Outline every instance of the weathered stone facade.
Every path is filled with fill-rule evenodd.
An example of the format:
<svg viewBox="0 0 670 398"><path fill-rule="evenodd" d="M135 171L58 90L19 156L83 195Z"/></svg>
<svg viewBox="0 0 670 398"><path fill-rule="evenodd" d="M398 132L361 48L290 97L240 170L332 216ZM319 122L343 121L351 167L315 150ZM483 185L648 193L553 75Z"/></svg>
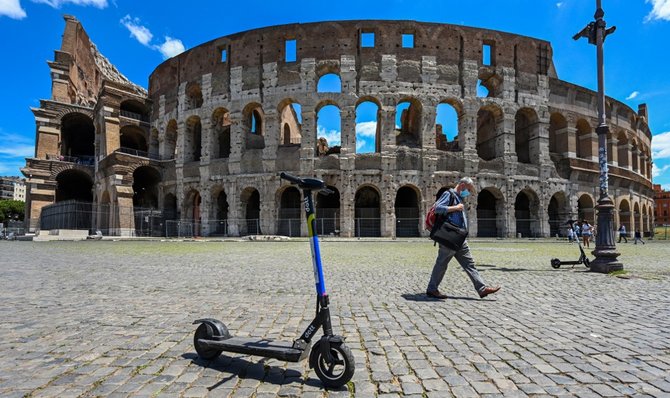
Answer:
<svg viewBox="0 0 670 398"><path fill-rule="evenodd" d="M151 73L147 95L98 58L79 23L68 16L62 49L51 64L54 80L52 99L35 110L38 134L36 154L23 171L29 178L31 215L34 219L42 206L58 200L59 174L81 170L91 180L90 200L102 207L92 223L113 233L128 234L137 228L133 207L162 209L164 217L196 222L198 234L288 233L295 235L300 224L288 220L301 217L299 193L278 178L279 171L322 178L337 194L317 199L317 214L330 223L322 230L346 236L409 236L423 234L422 219L438 192L466 175L474 177L479 192L469 203L471 234L482 236L549 236L561 232L558 225L577 216L594 221L598 187L596 92L559 80L553 65L551 45L545 41L484 29L406 21L355 21L284 25L244 32L212 40L162 63ZM611 135L608 139L610 191L618 210L615 222L648 231L652 226L651 137L644 104L637 112L609 97L606 106ZM357 154L356 119L358 107L365 102L377 106L375 152ZM68 125L72 131L92 131L95 137L92 167L48 156L66 156ZM340 109L341 145L326 149L316 133L320 109L331 104ZM458 135L449 141L435 121L439 104L449 104L458 114ZM334 74L341 80L339 93L316 90L321 77ZM361 35L373 36L373 44L362 45ZM89 49L88 56L70 57L70 53ZM288 41L295 41L295 54L287 54ZM487 97L477 93L478 83L489 91ZM412 46L403 45L402 35L411 36ZM81 32L74 45L68 31Z"/></svg>

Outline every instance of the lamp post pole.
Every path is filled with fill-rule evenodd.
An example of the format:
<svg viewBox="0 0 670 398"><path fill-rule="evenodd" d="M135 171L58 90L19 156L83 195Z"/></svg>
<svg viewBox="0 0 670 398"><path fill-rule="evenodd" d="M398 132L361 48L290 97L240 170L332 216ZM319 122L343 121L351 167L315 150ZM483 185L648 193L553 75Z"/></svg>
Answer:
<svg viewBox="0 0 670 398"><path fill-rule="evenodd" d="M603 44L606 37L615 31L616 27L606 28L606 23L603 18L604 12L601 6L601 0L596 0L595 21L590 23L572 38L576 40L582 37L588 38L589 43L595 45L597 50L598 106L598 125L596 129L599 152L598 156L600 173L599 180L600 189L597 207L597 224L596 247L592 253L596 258L591 262L590 269L595 272L606 273L623 269L623 264L616 259L621 254L617 252L614 238L613 217L615 206L608 193L607 139L609 132L609 128L606 122L604 82Z"/></svg>

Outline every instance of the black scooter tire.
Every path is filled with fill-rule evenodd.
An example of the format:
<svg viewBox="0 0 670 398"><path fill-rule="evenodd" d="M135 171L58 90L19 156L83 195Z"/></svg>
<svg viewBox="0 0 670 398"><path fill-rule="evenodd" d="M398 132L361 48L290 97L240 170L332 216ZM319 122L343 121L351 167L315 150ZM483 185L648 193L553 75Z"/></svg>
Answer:
<svg viewBox="0 0 670 398"><path fill-rule="evenodd" d="M331 355L337 363L333 364L328 363L321 352L319 341L312 347L311 356L315 358L310 358L310 363L313 363L315 372L325 387L330 388L339 388L347 384L351 379L355 371L355 363L353 355L350 349L343 343L330 343L330 350Z"/></svg>
<svg viewBox="0 0 670 398"><path fill-rule="evenodd" d="M194 346L197 353L199 357L205 360L212 360L217 358L221 354L222 350L204 346L199 343L199 339L211 340L214 334L214 330L211 326L205 323L201 323L196 330L194 336Z"/></svg>
<svg viewBox="0 0 670 398"><path fill-rule="evenodd" d="M561 261L558 259L555 258L551 260L551 266L555 269L556 269L560 268L561 264Z"/></svg>
<svg viewBox="0 0 670 398"><path fill-rule="evenodd" d="M590 260L587 258L585 258L583 262L584 262L584 265L588 268L590 268Z"/></svg>

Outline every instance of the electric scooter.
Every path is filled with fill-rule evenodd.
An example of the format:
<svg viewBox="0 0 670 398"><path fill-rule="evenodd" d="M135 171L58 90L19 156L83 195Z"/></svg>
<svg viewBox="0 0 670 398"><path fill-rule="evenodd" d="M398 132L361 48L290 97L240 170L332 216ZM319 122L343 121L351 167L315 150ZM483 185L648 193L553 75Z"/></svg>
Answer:
<svg viewBox="0 0 670 398"><path fill-rule="evenodd" d="M574 266L580 264L584 264L588 268L590 268L590 261L586 255L580 242L578 238L577 240L578 245L580 252L580 258L576 261L562 261L557 258L551 259L551 265L554 269L558 269L562 265L570 265Z"/></svg>
<svg viewBox="0 0 670 398"><path fill-rule="evenodd" d="M311 251L317 296L315 317L300 337L291 343L258 338L232 337L224 323L212 318L197 319L193 324L199 324L194 336L194 348L201 359L210 360L217 358L223 351L278 359L290 362L300 362L309 356L309 367L313 368L325 387L338 388L349 382L355 372L355 364L352 352L345 344L344 337L333 334L329 306L329 299L327 295L316 227L316 218L312 194L314 190L327 194L332 193L321 179L309 178L300 178L282 172L279 176L303 190L305 211L311 246ZM323 328L323 336L310 347L311 340L319 328Z"/></svg>

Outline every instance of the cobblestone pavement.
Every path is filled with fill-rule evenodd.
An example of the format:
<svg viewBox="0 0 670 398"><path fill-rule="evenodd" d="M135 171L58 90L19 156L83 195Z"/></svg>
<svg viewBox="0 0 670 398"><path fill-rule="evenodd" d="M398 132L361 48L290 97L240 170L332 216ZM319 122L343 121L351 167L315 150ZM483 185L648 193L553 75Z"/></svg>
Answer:
<svg viewBox="0 0 670 398"><path fill-rule="evenodd" d="M153 397L254 397L297 396L312 397L382 397L606 396L670 396L670 244L651 242L646 245L618 245L628 273L625 278L585 272L583 267L551 269L549 258L577 259L577 246L556 242L470 242L482 276L490 283L504 286L500 292L480 301L461 267L452 264L440 289L451 297L439 302L423 295L437 250L426 240L389 242L325 241L322 246L335 332L344 335L356 358L356 372L351 384L339 391L326 391L306 362L294 364L243 355L222 356L212 362L198 360L192 345L193 319L210 316L223 320L235 335L272 337L291 341L306 327L314 312L314 291L308 241L272 242L0 242L0 397Z"/></svg>

